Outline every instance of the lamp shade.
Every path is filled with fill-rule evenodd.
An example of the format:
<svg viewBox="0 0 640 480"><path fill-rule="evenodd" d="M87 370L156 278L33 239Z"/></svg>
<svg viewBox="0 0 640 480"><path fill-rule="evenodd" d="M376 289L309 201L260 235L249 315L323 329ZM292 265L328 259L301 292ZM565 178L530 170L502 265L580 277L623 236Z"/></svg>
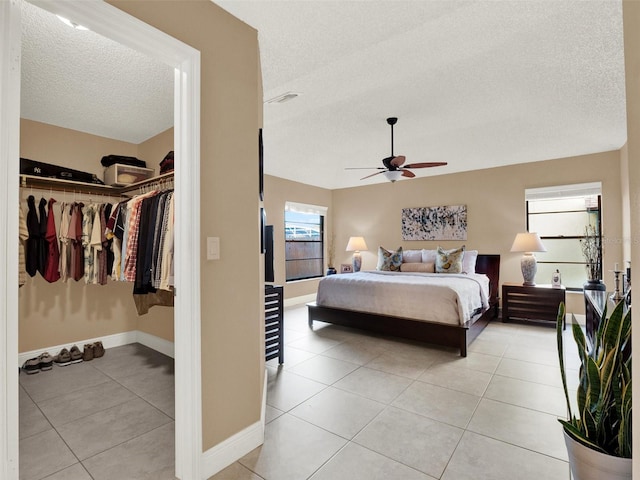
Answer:
<svg viewBox="0 0 640 480"><path fill-rule="evenodd" d="M537 233L518 233L515 238L513 244L511 248L511 252L545 252L547 251Z"/></svg>
<svg viewBox="0 0 640 480"><path fill-rule="evenodd" d="M367 246L363 237L359 236L360 237L350 237L346 249L346 251L364 251L368 250Z"/></svg>
<svg viewBox="0 0 640 480"><path fill-rule="evenodd" d="M401 178L403 174L403 172L398 170L393 170L395 171L387 171L383 172L384 176L390 181L393 183Z"/></svg>

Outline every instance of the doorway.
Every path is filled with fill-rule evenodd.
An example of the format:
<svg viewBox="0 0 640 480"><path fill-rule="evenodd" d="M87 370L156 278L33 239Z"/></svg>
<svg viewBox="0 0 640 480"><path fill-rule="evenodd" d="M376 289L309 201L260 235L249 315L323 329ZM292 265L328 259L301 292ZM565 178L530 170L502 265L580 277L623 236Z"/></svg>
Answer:
<svg viewBox="0 0 640 480"><path fill-rule="evenodd" d="M200 213L199 154L200 57L198 51L104 2L86 2L32 1L35 5L85 26L97 33L175 68L174 148L176 159L175 188L182 194L176 203L175 270L177 292L174 309L175 388L182 393L176 397L175 417L176 423L176 477L183 479L200 479L200 462L202 454L202 439L200 367L200 265L198 255L200 250L198 221ZM4 426L0 432L0 477L9 480L18 480L18 380L16 368L18 364L18 316L16 275L18 251L16 239L18 233L17 214L19 195L18 178L20 98L20 73L21 17L19 0L0 5L1 46L0 51L0 187L2 192L0 211L0 247L3 253L0 268L4 274L0 280L0 302L4 307L0 312L0 340L4 353L0 358L0 425Z"/></svg>

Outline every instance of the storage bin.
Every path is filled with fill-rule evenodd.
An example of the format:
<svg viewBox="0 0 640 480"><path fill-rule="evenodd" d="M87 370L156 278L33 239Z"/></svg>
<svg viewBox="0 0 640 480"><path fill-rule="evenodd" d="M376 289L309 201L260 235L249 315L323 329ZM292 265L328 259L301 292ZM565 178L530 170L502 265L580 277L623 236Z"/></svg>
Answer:
<svg viewBox="0 0 640 480"><path fill-rule="evenodd" d="M125 186L154 177L154 169L145 168L119 164L115 164L105 168L104 177L105 184L113 186Z"/></svg>

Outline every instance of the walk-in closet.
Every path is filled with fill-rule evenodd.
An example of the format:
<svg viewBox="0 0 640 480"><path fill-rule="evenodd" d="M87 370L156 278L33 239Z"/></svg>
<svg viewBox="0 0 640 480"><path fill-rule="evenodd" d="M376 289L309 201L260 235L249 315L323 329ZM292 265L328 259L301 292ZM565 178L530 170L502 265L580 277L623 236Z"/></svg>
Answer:
<svg viewBox="0 0 640 480"><path fill-rule="evenodd" d="M70 478L78 479L135 478L174 479L175 426L173 233L175 188L172 171L161 174L161 164L174 149L173 112L173 69L29 3L22 2L22 88L20 134L20 158L95 175L98 180L105 181L102 157L113 155L144 160L153 178L131 184L126 177L116 186L21 175L20 201L22 233L27 245L19 288L19 396L19 479ZM132 220L132 208L139 217Z"/></svg>

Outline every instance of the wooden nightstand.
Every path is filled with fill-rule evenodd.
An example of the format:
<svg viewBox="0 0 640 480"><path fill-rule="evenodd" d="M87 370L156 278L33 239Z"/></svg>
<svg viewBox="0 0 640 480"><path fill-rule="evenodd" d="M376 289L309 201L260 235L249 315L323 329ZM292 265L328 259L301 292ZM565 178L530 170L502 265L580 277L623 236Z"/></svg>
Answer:
<svg viewBox="0 0 640 480"><path fill-rule="evenodd" d="M566 302L565 297L565 286L553 287L550 285L545 285L525 286L521 284L511 283L505 283L502 287L502 318L503 322L513 318L537 321L556 324L558 309L561 302Z"/></svg>

